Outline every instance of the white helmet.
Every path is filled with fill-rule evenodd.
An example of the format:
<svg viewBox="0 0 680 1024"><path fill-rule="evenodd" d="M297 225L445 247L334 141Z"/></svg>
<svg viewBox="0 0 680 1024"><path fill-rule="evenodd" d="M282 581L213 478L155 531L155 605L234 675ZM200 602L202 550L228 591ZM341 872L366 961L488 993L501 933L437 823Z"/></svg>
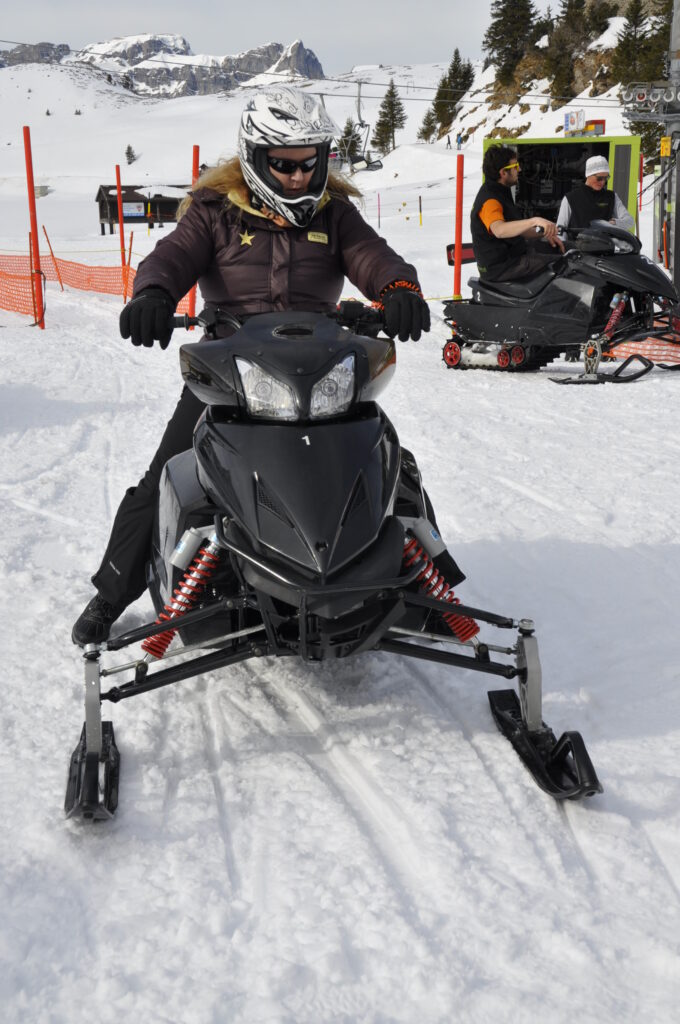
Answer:
<svg viewBox="0 0 680 1024"><path fill-rule="evenodd" d="M328 175L328 160L331 143L340 133L338 127L329 115L319 98L289 87L283 86L268 89L249 100L242 114L238 138L239 158L243 175L257 205L264 205L298 227L305 227L311 220L325 191ZM317 149L318 160L307 190L301 197L285 197L280 181L271 174L267 160L267 151L271 148L312 146Z"/></svg>

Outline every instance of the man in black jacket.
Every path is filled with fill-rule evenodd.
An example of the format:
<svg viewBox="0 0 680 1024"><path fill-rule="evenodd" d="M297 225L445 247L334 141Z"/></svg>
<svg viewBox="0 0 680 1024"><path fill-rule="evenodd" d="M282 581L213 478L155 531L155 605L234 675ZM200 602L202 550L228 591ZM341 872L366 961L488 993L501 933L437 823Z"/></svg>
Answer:
<svg viewBox="0 0 680 1024"><path fill-rule="evenodd" d="M482 167L485 180L476 197L471 214L471 229L474 252L480 274L485 279L492 281L512 280L536 274L560 256L564 248L557 234L556 224L542 217L520 218L513 199L512 187L517 184L520 168L516 151L506 146L496 145L487 148ZM527 239L537 240L537 229L542 229L542 236L557 252L541 252L527 243Z"/></svg>
<svg viewBox="0 0 680 1024"><path fill-rule="evenodd" d="M610 176L610 170L606 158L602 156L593 156L586 161L585 172L585 183L572 190L563 197L557 220L558 227L577 229L589 226L593 220L603 220L626 230L631 230L635 227L633 218L614 191L607 189L607 183Z"/></svg>

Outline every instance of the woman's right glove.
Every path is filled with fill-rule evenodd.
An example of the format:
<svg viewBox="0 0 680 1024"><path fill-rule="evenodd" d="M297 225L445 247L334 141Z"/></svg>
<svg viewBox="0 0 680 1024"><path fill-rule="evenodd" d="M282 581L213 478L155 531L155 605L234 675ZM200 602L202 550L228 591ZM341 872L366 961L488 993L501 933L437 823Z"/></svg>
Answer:
<svg viewBox="0 0 680 1024"><path fill-rule="evenodd" d="M161 349L166 349L170 341L173 330L171 319L175 312L176 304L172 298L164 289L157 287L150 287L141 290L121 311L119 323L121 336L126 339L130 338L135 346L153 347L153 341L158 339Z"/></svg>
<svg viewBox="0 0 680 1024"><path fill-rule="evenodd" d="M411 338L417 342L421 336L421 331L426 332L430 331L430 311L418 286L411 281L393 281L380 294L384 311L385 333L393 339L396 334L401 342Z"/></svg>

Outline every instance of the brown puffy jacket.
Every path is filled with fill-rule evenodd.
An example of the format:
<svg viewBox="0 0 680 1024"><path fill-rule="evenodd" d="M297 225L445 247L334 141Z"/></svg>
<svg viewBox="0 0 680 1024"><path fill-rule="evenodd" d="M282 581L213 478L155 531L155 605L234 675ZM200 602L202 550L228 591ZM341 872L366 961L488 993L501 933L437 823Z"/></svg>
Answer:
<svg viewBox="0 0 680 1024"><path fill-rule="evenodd" d="M370 300L378 300L381 291L395 279L418 283L416 269L396 254L362 217L350 201L327 197L307 228L281 227L248 208L241 209L219 192L204 187L194 193L192 203L172 233L158 243L152 253L141 262L135 279L134 294L149 286L162 287L178 302L197 281L204 301L236 313L258 313L291 309L326 312L332 310L340 297L345 276Z"/></svg>

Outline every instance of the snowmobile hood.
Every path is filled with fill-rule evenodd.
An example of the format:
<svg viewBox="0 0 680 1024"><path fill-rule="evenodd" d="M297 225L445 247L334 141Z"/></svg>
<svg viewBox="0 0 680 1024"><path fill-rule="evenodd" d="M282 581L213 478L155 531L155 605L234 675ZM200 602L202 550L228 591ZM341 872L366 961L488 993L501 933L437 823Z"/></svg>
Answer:
<svg viewBox="0 0 680 1024"><path fill-rule="evenodd" d="M374 542L386 518L392 512L399 471L399 445L392 425L377 406L370 404L360 418L321 423L289 424L237 422L220 409L209 409L196 428L194 442L200 483L216 507L239 525L255 550L324 577L344 566Z"/></svg>
<svg viewBox="0 0 680 1024"><path fill-rule="evenodd" d="M679 300L675 287L664 271L643 254L589 255L584 257L596 271L610 281L633 291L644 292L670 299L675 305Z"/></svg>

